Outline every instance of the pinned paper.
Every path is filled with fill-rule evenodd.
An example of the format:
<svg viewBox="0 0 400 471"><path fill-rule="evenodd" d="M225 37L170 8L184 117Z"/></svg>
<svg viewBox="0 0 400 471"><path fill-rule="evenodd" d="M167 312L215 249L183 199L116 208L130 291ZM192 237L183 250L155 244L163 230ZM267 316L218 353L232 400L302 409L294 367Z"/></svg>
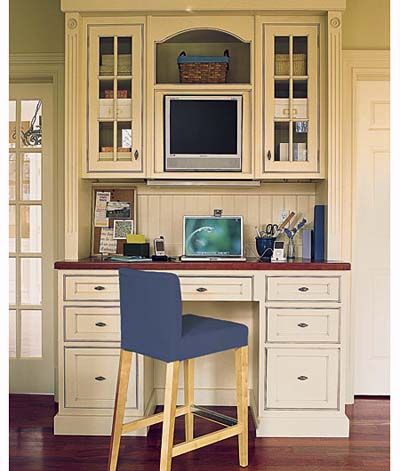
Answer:
<svg viewBox="0 0 400 471"><path fill-rule="evenodd" d="M145 236L141 234L128 234L127 237L127 243L136 244L145 243Z"/></svg>
<svg viewBox="0 0 400 471"><path fill-rule="evenodd" d="M95 212L94 223L95 227L107 228L109 224L109 221L106 215L106 210L107 204L110 200L111 196L111 192L103 192L99 191L96 193Z"/></svg>
<svg viewBox="0 0 400 471"><path fill-rule="evenodd" d="M104 254L115 254L117 251L117 241L113 236L113 228L101 228L99 253Z"/></svg>

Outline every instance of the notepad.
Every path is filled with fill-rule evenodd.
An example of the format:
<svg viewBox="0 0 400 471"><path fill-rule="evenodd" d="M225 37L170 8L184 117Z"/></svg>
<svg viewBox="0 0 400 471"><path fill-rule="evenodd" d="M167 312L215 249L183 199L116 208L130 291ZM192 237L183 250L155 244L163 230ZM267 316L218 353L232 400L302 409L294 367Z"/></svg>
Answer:
<svg viewBox="0 0 400 471"><path fill-rule="evenodd" d="M113 256L109 259L112 261L123 262L130 262L128 263L135 262L152 262L152 259L138 256Z"/></svg>
<svg viewBox="0 0 400 471"><path fill-rule="evenodd" d="M131 243L136 244L145 243L145 236L141 234L128 234L126 239L127 243Z"/></svg>

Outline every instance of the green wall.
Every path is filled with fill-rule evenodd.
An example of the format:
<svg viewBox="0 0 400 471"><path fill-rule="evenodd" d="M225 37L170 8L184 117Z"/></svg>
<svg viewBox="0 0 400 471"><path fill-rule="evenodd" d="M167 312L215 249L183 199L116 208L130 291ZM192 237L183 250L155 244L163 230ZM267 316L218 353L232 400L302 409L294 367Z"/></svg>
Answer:
<svg viewBox="0 0 400 471"><path fill-rule="evenodd" d="M60 10L60 0L10 0L10 53L30 53L34 52L41 53L45 52L60 53L64 51L64 17ZM389 49L389 0L347 0L347 8L343 18L343 49Z"/></svg>
<svg viewBox="0 0 400 471"><path fill-rule="evenodd" d="M64 53L64 15L60 9L60 0L10 0L9 3L9 49L10 53Z"/></svg>
<svg viewBox="0 0 400 471"><path fill-rule="evenodd" d="M343 49L389 49L390 45L390 0L347 0L347 7L343 17Z"/></svg>

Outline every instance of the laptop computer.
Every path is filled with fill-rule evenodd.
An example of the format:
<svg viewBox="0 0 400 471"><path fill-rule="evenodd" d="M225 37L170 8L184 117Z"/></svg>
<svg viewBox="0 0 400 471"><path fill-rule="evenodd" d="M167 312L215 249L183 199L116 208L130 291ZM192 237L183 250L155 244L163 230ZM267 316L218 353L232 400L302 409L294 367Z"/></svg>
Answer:
<svg viewBox="0 0 400 471"><path fill-rule="evenodd" d="M243 254L243 220L242 216L222 216L218 217L208 216L184 216L183 223L183 252L182 261L245 261Z"/></svg>

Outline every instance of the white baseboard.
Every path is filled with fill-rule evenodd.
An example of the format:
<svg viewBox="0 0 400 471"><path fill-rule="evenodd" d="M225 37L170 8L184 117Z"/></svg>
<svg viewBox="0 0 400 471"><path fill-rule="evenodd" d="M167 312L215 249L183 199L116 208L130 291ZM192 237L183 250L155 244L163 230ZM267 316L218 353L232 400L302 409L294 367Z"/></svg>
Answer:
<svg viewBox="0 0 400 471"><path fill-rule="evenodd" d="M324 417L320 410L318 416L300 417L296 417L294 412L293 417L263 417L259 419L259 424L256 431L256 437L349 437L349 419L345 416L334 417L330 416Z"/></svg>

